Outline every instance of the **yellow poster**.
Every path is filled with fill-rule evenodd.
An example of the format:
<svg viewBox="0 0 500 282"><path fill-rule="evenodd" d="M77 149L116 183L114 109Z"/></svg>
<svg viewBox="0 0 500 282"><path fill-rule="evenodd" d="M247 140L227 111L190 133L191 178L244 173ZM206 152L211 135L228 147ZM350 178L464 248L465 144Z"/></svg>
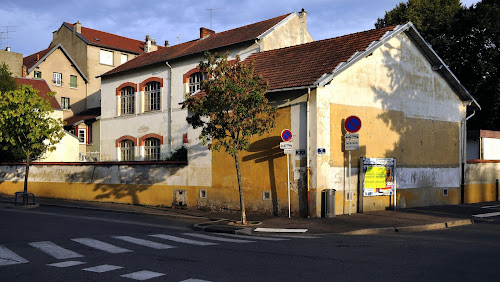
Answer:
<svg viewBox="0 0 500 282"><path fill-rule="evenodd" d="M368 166L367 169L365 176L365 188L371 189L382 188L386 188L386 167L378 166Z"/></svg>

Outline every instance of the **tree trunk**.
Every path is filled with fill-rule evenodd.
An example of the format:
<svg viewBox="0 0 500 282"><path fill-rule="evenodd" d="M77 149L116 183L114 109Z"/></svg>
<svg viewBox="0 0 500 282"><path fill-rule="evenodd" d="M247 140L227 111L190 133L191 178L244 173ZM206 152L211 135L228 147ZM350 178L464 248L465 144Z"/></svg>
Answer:
<svg viewBox="0 0 500 282"><path fill-rule="evenodd" d="M29 169L30 155L30 151L28 151L27 154L26 158L25 171L24 189L23 201L23 205L26 205L28 200L27 194L26 194L28 190L27 184L28 184Z"/></svg>
<svg viewBox="0 0 500 282"><path fill-rule="evenodd" d="M241 174L241 170L239 162L239 158L238 151L236 151L234 155L234 157L236 168L238 184L239 192L240 203L241 217L242 224L246 224L246 220L245 205L243 192L242 185Z"/></svg>

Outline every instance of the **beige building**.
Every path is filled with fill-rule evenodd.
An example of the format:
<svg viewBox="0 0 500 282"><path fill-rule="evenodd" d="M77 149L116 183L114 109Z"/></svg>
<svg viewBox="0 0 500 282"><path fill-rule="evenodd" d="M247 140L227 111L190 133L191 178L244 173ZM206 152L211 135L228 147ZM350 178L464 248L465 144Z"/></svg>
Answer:
<svg viewBox="0 0 500 282"><path fill-rule="evenodd" d="M64 22L59 29L53 32L53 39L50 46L53 47L61 44L74 60L81 69L84 75L89 78L86 103L85 109L100 107L100 97L101 81L98 76L136 57L141 54L159 49L154 42L147 36L147 41L140 41L84 27L79 22L72 24Z"/></svg>
<svg viewBox="0 0 500 282"><path fill-rule="evenodd" d="M9 51L5 50L0 50L0 63L5 62L7 66L9 66L10 73L11 71L13 75L18 77L22 76L23 70L22 65L23 67L23 58L22 54Z"/></svg>
<svg viewBox="0 0 500 282"><path fill-rule="evenodd" d="M48 82L51 86L52 91L56 92L56 98L64 112L63 118L65 119L86 109L86 104L88 80L79 67L61 44L57 45L28 56L23 59L23 64L26 68L26 77L31 78L42 79Z"/></svg>

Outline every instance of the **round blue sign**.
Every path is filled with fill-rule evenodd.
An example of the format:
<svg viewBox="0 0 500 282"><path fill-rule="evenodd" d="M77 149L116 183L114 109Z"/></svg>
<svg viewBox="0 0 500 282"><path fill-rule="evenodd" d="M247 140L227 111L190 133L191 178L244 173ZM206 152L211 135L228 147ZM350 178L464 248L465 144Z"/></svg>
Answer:
<svg viewBox="0 0 500 282"><path fill-rule="evenodd" d="M345 130L351 133L354 133L360 130L361 126L361 120L356 116L350 116L345 120L344 124Z"/></svg>
<svg viewBox="0 0 500 282"><path fill-rule="evenodd" d="M293 136L291 131L288 129L286 129L282 131L281 136L283 141L286 142L290 141L291 140Z"/></svg>

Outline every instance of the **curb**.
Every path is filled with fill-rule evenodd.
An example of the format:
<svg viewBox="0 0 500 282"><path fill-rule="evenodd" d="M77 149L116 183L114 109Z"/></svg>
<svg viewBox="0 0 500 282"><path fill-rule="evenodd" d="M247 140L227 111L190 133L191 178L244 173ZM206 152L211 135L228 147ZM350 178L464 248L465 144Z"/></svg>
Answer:
<svg viewBox="0 0 500 282"><path fill-rule="evenodd" d="M436 223L428 224L412 226L396 227L363 229L340 233L338 234L347 235L362 235L381 234L385 234L398 232L415 232L437 230L474 224L474 221L469 219L463 219L465 220L450 221L452 222Z"/></svg>

